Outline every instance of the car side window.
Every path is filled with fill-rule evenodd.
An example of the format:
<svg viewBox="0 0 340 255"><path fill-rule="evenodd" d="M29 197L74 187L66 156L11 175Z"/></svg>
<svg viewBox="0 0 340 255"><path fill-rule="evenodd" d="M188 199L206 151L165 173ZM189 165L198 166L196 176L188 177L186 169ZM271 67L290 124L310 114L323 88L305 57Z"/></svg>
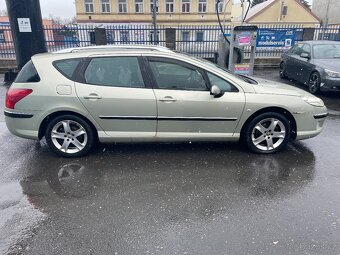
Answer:
<svg viewBox="0 0 340 255"><path fill-rule="evenodd" d="M66 59L62 60L58 60L53 62L54 67L61 73L69 79L72 79L73 75L75 71L82 59Z"/></svg>
<svg viewBox="0 0 340 255"><path fill-rule="evenodd" d="M291 53L294 55L301 55L302 51L303 52L302 50L303 44L299 44L295 45L292 49Z"/></svg>
<svg viewBox="0 0 340 255"><path fill-rule="evenodd" d="M89 84L107 86L117 87L140 88L145 88L145 86L139 64L137 57L99 57L97 58L93 58L88 65L85 71L85 82Z"/></svg>
<svg viewBox="0 0 340 255"><path fill-rule="evenodd" d="M208 72L208 77L210 81L211 86L216 85L222 90L220 91L227 92L238 92L239 90L233 85L227 81L213 74Z"/></svg>
<svg viewBox="0 0 340 255"><path fill-rule="evenodd" d="M162 89L173 90L183 90L204 91L208 91L205 80L201 73L197 69L187 67L176 63L172 63L159 61L155 61L151 60L149 63L153 74L158 86L158 88Z"/></svg>
<svg viewBox="0 0 340 255"><path fill-rule="evenodd" d="M302 52L300 53L306 53L311 54L311 48L309 44L304 44L302 48Z"/></svg>

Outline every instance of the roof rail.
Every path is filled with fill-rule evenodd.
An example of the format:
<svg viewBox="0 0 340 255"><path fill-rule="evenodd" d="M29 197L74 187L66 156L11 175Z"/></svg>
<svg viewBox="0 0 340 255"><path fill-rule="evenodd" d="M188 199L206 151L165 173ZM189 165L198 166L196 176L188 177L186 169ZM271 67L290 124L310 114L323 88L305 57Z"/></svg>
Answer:
<svg viewBox="0 0 340 255"><path fill-rule="evenodd" d="M138 45L128 44L126 45L113 45L93 46L81 47L69 48L65 49L54 52L55 53L70 53L82 51L104 50L108 51L117 49L122 50L126 49L131 50L147 50L154 51L167 52L171 52L171 50L167 48L162 46L148 45Z"/></svg>

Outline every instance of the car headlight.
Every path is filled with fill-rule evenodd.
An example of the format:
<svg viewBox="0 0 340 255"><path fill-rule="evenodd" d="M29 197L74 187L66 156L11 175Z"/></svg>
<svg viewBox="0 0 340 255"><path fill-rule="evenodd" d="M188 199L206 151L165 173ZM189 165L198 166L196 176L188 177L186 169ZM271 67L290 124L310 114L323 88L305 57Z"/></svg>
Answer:
<svg viewBox="0 0 340 255"><path fill-rule="evenodd" d="M325 105L323 101L324 100L322 100L319 98L311 96L311 97L306 96L306 97L301 98L307 103L313 106L318 107L324 107Z"/></svg>
<svg viewBox="0 0 340 255"><path fill-rule="evenodd" d="M328 69L325 69L326 74L330 77L335 78L340 78L340 73L338 72L332 71Z"/></svg>

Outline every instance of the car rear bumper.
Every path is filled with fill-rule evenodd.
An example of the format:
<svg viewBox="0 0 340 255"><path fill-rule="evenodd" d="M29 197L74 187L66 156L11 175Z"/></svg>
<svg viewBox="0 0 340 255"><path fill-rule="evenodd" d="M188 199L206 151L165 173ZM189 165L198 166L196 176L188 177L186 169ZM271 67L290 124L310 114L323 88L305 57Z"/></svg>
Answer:
<svg viewBox="0 0 340 255"><path fill-rule="evenodd" d="M17 112L5 110L4 113L7 127L11 133L20 137L37 140L39 140L38 134L38 130L36 117L34 113L22 112Z"/></svg>

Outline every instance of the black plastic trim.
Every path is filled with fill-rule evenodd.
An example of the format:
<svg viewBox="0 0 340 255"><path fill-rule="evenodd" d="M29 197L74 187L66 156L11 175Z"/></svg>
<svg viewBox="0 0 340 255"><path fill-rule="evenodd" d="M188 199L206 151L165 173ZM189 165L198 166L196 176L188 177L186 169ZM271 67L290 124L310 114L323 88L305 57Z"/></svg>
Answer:
<svg viewBox="0 0 340 255"><path fill-rule="evenodd" d="M101 116L98 118L102 119L119 120L149 120L168 121L237 121L237 118L223 118L215 117L217 118L211 117L213 118L205 117L162 117L134 116Z"/></svg>
<svg viewBox="0 0 340 255"><path fill-rule="evenodd" d="M322 114L314 115L314 119L321 119L325 118L330 114L326 113L324 114Z"/></svg>
<svg viewBox="0 0 340 255"><path fill-rule="evenodd" d="M35 115L31 114L17 113L12 112L4 111L4 115L8 117L15 118L31 118Z"/></svg>

